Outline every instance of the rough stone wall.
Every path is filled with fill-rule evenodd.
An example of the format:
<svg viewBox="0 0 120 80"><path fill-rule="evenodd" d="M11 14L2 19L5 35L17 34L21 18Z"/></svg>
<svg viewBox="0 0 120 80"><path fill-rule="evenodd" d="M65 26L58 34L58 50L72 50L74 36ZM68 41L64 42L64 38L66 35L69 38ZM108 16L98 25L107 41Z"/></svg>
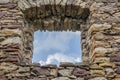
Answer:
<svg viewBox="0 0 120 80"><path fill-rule="evenodd" d="M33 37L33 32L37 30L42 30L47 31L45 30L52 31L63 31L70 30L75 31L77 30L82 32L82 43L84 51L83 52L83 59L84 61L88 61L89 52L86 48L86 46L88 50L88 44L86 40L87 32L89 28L88 24L88 20L87 20L90 13L90 12L87 5L88 2L83 1L79 0L73 0L75 1L69 0L62 0L54 1L50 0L52 1L47 0L43 1L45 0L36 1L38 0L33 1L29 0L30 1L28 1L22 0L18 1L18 6L23 13L24 13L24 18L25 16L26 21L24 29L25 34L24 35L28 37L25 37L27 42L23 43L25 44L28 55L24 54L26 55L26 59L28 62L32 59L31 58L30 56L28 60L27 58L29 54L29 56L33 55L29 53L33 52L32 51L32 46L30 46L33 40L31 40ZM30 36L27 36L28 35Z"/></svg>
<svg viewBox="0 0 120 80"><path fill-rule="evenodd" d="M90 27L88 31L89 36L88 36L90 41L89 44L90 45L92 45L90 49L89 58L90 56L90 63L92 63L90 67L91 67L90 72L92 77L97 77L93 79L96 80L98 80L102 78L104 79L102 80L120 80L120 48L119 43L120 45L120 0L95 0L97 1L93 2L90 8L91 13L90 18Z"/></svg>
<svg viewBox="0 0 120 80"><path fill-rule="evenodd" d="M120 80L120 45L119 47L120 41L120 1L118 0L96 0L92 1L72 0L0 0L0 80ZM55 65L49 64L51 65L41 66L40 64L32 63L31 62L33 47L33 35L34 31L39 30L50 30L50 31L54 30L56 31L67 30L67 29L75 31L78 30L82 32L82 36L83 58L83 63L79 63L73 64L68 62L64 62L60 63L60 68Z"/></svg>
<svg viewBox="0 0 120 80"><path fill-rule="evenodd" d="M66 30L70 30L74 31L79 30L83 31L85 33L85 30L89 28L86 27L86 20L89 15L89 9L85 8L85 1L83 4L80 0L76 3L76 7L74 1L74 5L69 5L73 3L71 3L66 1L63 1L58 4L59 3L55 3L45 4L47 3L40 1L42 2L37 2L37 4L36 4L35 0L34 2L30 2L26 1L27 2L21 1L19 3L20 9L22 10L25 15L27 22L25 27L27 27L25 32L27 33L25 34L31 34L33 29L37 30L41 29L39 30L59 31ZM79 64L75 65L70 63L70 65L66 63L66 67L64 66L57 68L56 67L54 71L57 72L53 75L48 75L52 73L51 72L51 68L52 67L48 66L49 69L44 69L47 73L38 73L36 72L37 76L38 77L39 75L41 80L42 79L46 79L46 77L51 80L53 77L53 80L66 80L66 79L70 80L73 79L71 80L79 79L77 80L84 79L88 80L90 76L88 62L87 64L83 63L84 64ZM26 37L27 41L26 39L27 43L32 43L29 41L33 36L34 35L30 35ZM85 42L85 35L86 34L82 34L84 42ZM28 53L33 49L28 48ZM33 67L36 69L38 69L37 72L40 69L42 68L38 67L40 68L36 67L38 68ZM26 7L20 8L24 5L29 7L28 8ZM35 79L36 78L34 75L33 79ZM29 47L31 47L27 44L25 44ZM35 6L35 5L37 5L37 9ZM45 75L42 77L40 76L42 75ZM37 78L38 80L40 78ZM65 5L68 4L67 6ZM30 39L27 38L29 37ZM82 43L85 44L87 43ZM56 75L58 76L53 76ZM40 75L38 74L42 74ZM80 7L81 6L83 7ZM84 15L85 14L87 15ZM41 72L41 69L40 71Z"/></svg>

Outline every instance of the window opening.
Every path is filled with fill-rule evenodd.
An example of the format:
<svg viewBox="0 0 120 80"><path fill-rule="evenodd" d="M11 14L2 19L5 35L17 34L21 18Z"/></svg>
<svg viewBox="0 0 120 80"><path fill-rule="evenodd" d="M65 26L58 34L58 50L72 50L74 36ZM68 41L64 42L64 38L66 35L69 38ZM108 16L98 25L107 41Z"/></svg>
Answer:
<svg viewBox="0 0 120 80"><path fill-rule="evenodd" d="M39 31L34 32L34 40L33 44L34 46L33 55L32 62L37 62L38 64L38 62L42 65L53 64L57 64L58 66L60 62L73 62L71 63L81 62L82 60L81 42L81 38L80 33L79 31L74 32L70 31L55 32L53 31L54 32L45 31L47 32L41 31L37 30Z"/></svg>

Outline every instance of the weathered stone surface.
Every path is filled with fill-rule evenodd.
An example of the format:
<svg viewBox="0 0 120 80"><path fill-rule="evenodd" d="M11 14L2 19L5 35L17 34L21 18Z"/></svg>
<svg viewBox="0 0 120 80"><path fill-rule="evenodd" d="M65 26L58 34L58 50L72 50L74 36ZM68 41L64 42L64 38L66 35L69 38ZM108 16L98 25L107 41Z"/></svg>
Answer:
<svg viewBox="0 0 120 80"><path fill-rule="evenodd" d="M0 35L3 36L19 36L23 33L18 29L12 29L14 30L9 29L5 29L0 31L1 34Z"/></svg>
<svg viewBox="0 0 120 80"><path fill-rule="evenodd" d="M67 77L59 77L51 80L72 80Z"/></svg>
<svg viewBox="0 0 120 80"><path fill-rule="evenodd" d="M90 69L97 70L101 70L104 69L97 64L91 64Z"/></svg>
<svg viewBox="0 0 120 80"><path fill-rule="evenodd" d="M93 53L94 54L90 56L93 56L95 54L102 54L102 55L112 52L116 50L116 47L115 49L113 48L109 48L99 47L98 45L98 47L94 49Z"/></svg>
<svg viewBox="0 0 120 80"><path fill-rule="evenodd" d="M120 74L120 68L119 66L116 70L116 73L119 74Z"/></svg>
<svg viewBox="0 0 120 80"><path fill-rule="evenodd" d="M14 38L9 38L1 42L1 45L12 44L13 43L17 44L21 44L22 43L20 38L18 37L12 37Z"/></svg>
<svg viewBox="0 0 120 80"><path fill-rule="evenodd" d="M120 62L120 56L114 56L116 57L111 57L111 59L110 60L114 62Z"/></svg>
<svg viewBox="0 0 120 80"><path fill-rule="evenodd" d="M50 73L47 69L43 69L39 67L37 68L38 67L34 68L33 67L32 72L33 72L37 75L50 75Z"/></svg>
<svg viewBox="0 0 120 80"><path fill-rule="evenodd" d="M70 0L71 1L67 0L69 1L65 0L43 0L37 1L39 0L35 1L29 0L30 1L20 0L19 2L18 0L18 5L20 9L24 12L26 17L30 19L29 20L29 21L33 22L35 20L35 19L31 17L35 17L35 15L38 19L42 18L42 19L46 17L55 16L56 18L56 15L64 17L70 17L78 19L79 18L80 20L80 18L85 20L86 19L87 19L90 13L89 14L89 9L86 8L84 11L85 5L88 3L84 2L83 5L81 0L76 1ZM36 6L36 9L31 9L31 10L29 9L34 7L33 6L32 7L33 3L37 3L34 5L35 8ZM81 18L82 14L86 14L87 16L84 15L85 18L82 17ZM30 20L32 18L34 20L32 21ZM33 10L35 11L32 11ZM61 22L62 24L62 21Z"/></svg>
<svg viewBox="0 0 120 80"><path fill-rule="evenodd" d="M6 13L4 12L0 12L0 18L3 18Z"/></svg>
<svg viewBox="0 0 120 80"><path fill-rule="evenodd" d="M23 10L25 10L31 7L30 3L28 1L24 0L20 0L19 2L18 0L18 6Z"/></svg>
<svg viewBox="0 0 120 80"><path fill-rule="evenodd" d="M11 79L13 78L11 77L23 77L28 76L29 78L30 74L31 73L19 73L16 72L8 74L6 76Z"/></svg>
<svg viewBox="0 0 120 80"><path fill-rule="evenodd" d="M47 80L47 78L34 78L32 79L27 79L30 80Z"/></svg>
<svg viewBox="0 0 120 80"><path fill-rule="evenodd" d="M14 9L17 5L18 4L11 3L7 3L7 4L0 6L5 8Z"/></svg>
<svg viewBox="0 0 120 80"><path fill-rule="evenodd" d="M118 0L105 0L107 1L101 0L95 0L98 2L104 2L111 3L118 2Z"/></svg>
<svg viewBox="0 0 120 80"><path fill-rule="evenodd" d="M53 64L49 64L41 66L43 68L51 68L56 69L57 67L57 65Z"/></svg>
<svg viewBox="0 0 120 80"><path fill-rule="evenodd" d="M74 67L74 64L69 62L61 62L60 65L60 67Z"/></svg>
<svg viewBox="0 0 120 80"><path fill-rule="evenodd" d="M50 75L54 76L55 77L59 76L58 75L58 69L51 69L50 71Z"/></svg>
<svg viewBox="0 0 120 80"><path fill-rule="evenodd" d="M99 57L94 59L96 60L93 62L98 63L109 62L110 60L110 58L104 57Z"/></svg>
<svg viewBox="0 0 120 80"><path fill-rule="evenodd" d="M11 63L7 63L3 62L4 63L0 63L0 74L4 74L9 73L17 69L19 67L16 65Z"/></svg>
<svg viewBox="0 0 120 80"><path fill-rule="evenodd" d="M1 3L5 4L3 3L9 3L11 1L9 0L1 0L0 3L3 4Z"/></svg>
<svg viewBox="0 0 120 80"><path fill-rule="evenodd" d="M69 69L61 69L63 70L59 70L59 74L62 76L68 77L69 76L70 76L73 70Z"/></svg>
<svg viewBox="0 0 120 80"><path fill-rule="evenodd" d="M94 44L95 42L95 47L100 46L102 46L106 48L110 48L112 46L110 44L105 41L95 41Z"/></svg>
<svg viewBox="0 0 120 80"><path fill-rule="evenodd" d="M101 67L110 67L115 68L115 64L111 62L107 62L99 64Z"/></svg>
<svg viewBox="0 0 120 80"><path fill-rule="evenodd" d="M110 29L112 26L110 24L106 23L102 24L93 24L90 28L88 32L90 34L93 32L107 30L105 29Z"/></svg>
<svg viewBox="0 0 120 80"><path fill-rule="evenodd" d="M120 80L120 78L116 78L113 80Z"/></svg>
<svg viewBox="0 0 120 80"><path fill-rule="evenodd" d="M88 71L87 71L83 69L76 68L73 72L73 76L74 75L78 77L82 77L85 76L89 74Z"/></svg>
<svg viewBox="0 0 120 80"><path fill-rule="evenodd" d="M97 77L95 78L89 80L108 80L104 77Z"/></svg>
<svg viewBox="0 0 120 80"><path fill-rule="evenodd" d="M24 72L30 72L30 68L28 67L18 67L20 68L16 71L21 73Z"/></svg>
<svg viewBox="0 0 120 80"><path fill-rule="evenodd" d="M90 72L92 76L97 77L98 76L99 77L100 76L104 76L105 75L105 71L103 70L91 70Z"/></svg>
<svg viewBox="0 0 120 80"><path fill-rule="evenodd" d="M75 66L81 68L82 69L89 70L89 66L90 64L86 62L82 63L84 62L81 63L80 61L79 63L75 63Z"/></svg>
<svg viewBox="0 0 120 80"><path fill-rule="evenodd" d="M83 78L78 78L75 80L86 80Z"/></svg>
<svg viewBox="0 0 120 80"><path fill-rule="evenodd" d="M0 80L7 80L6 76L1 75L0 78Z"/></svg>
<svg viewBox="0 0 120 80"><path fill-rule="evenodd" d="M108 77L114 77L115 76L114 71L112 68L105 68L106 74Z"/></svg>

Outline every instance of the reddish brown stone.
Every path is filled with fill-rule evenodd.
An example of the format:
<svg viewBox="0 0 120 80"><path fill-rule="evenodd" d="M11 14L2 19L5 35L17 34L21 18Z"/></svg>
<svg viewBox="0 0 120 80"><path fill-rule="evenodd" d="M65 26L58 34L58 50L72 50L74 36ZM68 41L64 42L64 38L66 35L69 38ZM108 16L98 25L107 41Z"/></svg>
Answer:
<svg viewBox="0 0 120 80"><path fill-rule="evenodd" d="M19 62L19 57L15 56L17 57L11 56L13 57L9 57L0 59L0 62Z"/></svg>
<svg viewBox="0 0 120 80"><path fill-rule="evenodd" d="M1 18L7 13L4 12L0 12L0 18Z"/></svg>
<svg viewBox="0 0 120 80"><path fill-rule="evenodd" d="M4 5L3 5L0 7L12 9L16 7L18 5L13 3L9 3Z"/></svg>
<svg viewBox="0 0 120 80"><path fill-rule="evenodd" d="M119 66L116 70L116 73L119 74L120 74L120 68Z"/></svg>
<svg viewBox="0 0 120 80"><path fill-rule="evenodd" d="M111 59L109 59L113 62L120 62L120 56L114 56L116 57L111 57Z"/></svg>
<svg viewBox="0 0 120 80"><path fill-rule="evenodd" d="M0 75L0 80L8 80L4 75Z"/></svg>
<svg viewBox="0 0 120 80"><path fill-rule="evenodd" d="M84 69L77 68L73 71L73 75L78 76L76 77L81 77L85 76L89 74L88 71L87 71Z"/></svg>
<svg viewBox="0 0 120 80"><path fill-rule="evenodd" d="M120 66L120 62L115 62L116 66Z"/></svg>
<svg viewBox="0 0 120 80"><path fill-rule="evenodd" d="M17 78L12 78L12 80L21 80L23 79Z"/></svg>

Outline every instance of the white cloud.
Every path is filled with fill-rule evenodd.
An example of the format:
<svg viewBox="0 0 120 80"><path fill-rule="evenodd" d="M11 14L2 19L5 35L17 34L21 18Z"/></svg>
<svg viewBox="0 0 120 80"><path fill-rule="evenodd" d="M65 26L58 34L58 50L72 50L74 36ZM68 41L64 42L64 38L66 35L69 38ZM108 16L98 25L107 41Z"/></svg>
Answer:
<svg viewBox="0 0 120 80"><path fill-rule="evenodd" d="M77 62L81 62L80 56L79 58L77 58L63 54L64 53L56 53L52 55L50 55L48 56L46 61L40 61L38 62L42 65L49 64L53 64L54 61L57 61L58 65L60 62L74 62L72 63Z"/></svg>
<svg viewBox="0 0 120 80"><path fill-rule="evenodd" d="M79 58L81 57L77 58L76 57L75 62L81 62L81 58Z"/></svg>
<svg viewBox="0 0 120 80"><path fill-rule="evenodd" d="M74 34L79 35L81 35L81 32L80 31L76 31L75 33L74 31Z"/></svg>

